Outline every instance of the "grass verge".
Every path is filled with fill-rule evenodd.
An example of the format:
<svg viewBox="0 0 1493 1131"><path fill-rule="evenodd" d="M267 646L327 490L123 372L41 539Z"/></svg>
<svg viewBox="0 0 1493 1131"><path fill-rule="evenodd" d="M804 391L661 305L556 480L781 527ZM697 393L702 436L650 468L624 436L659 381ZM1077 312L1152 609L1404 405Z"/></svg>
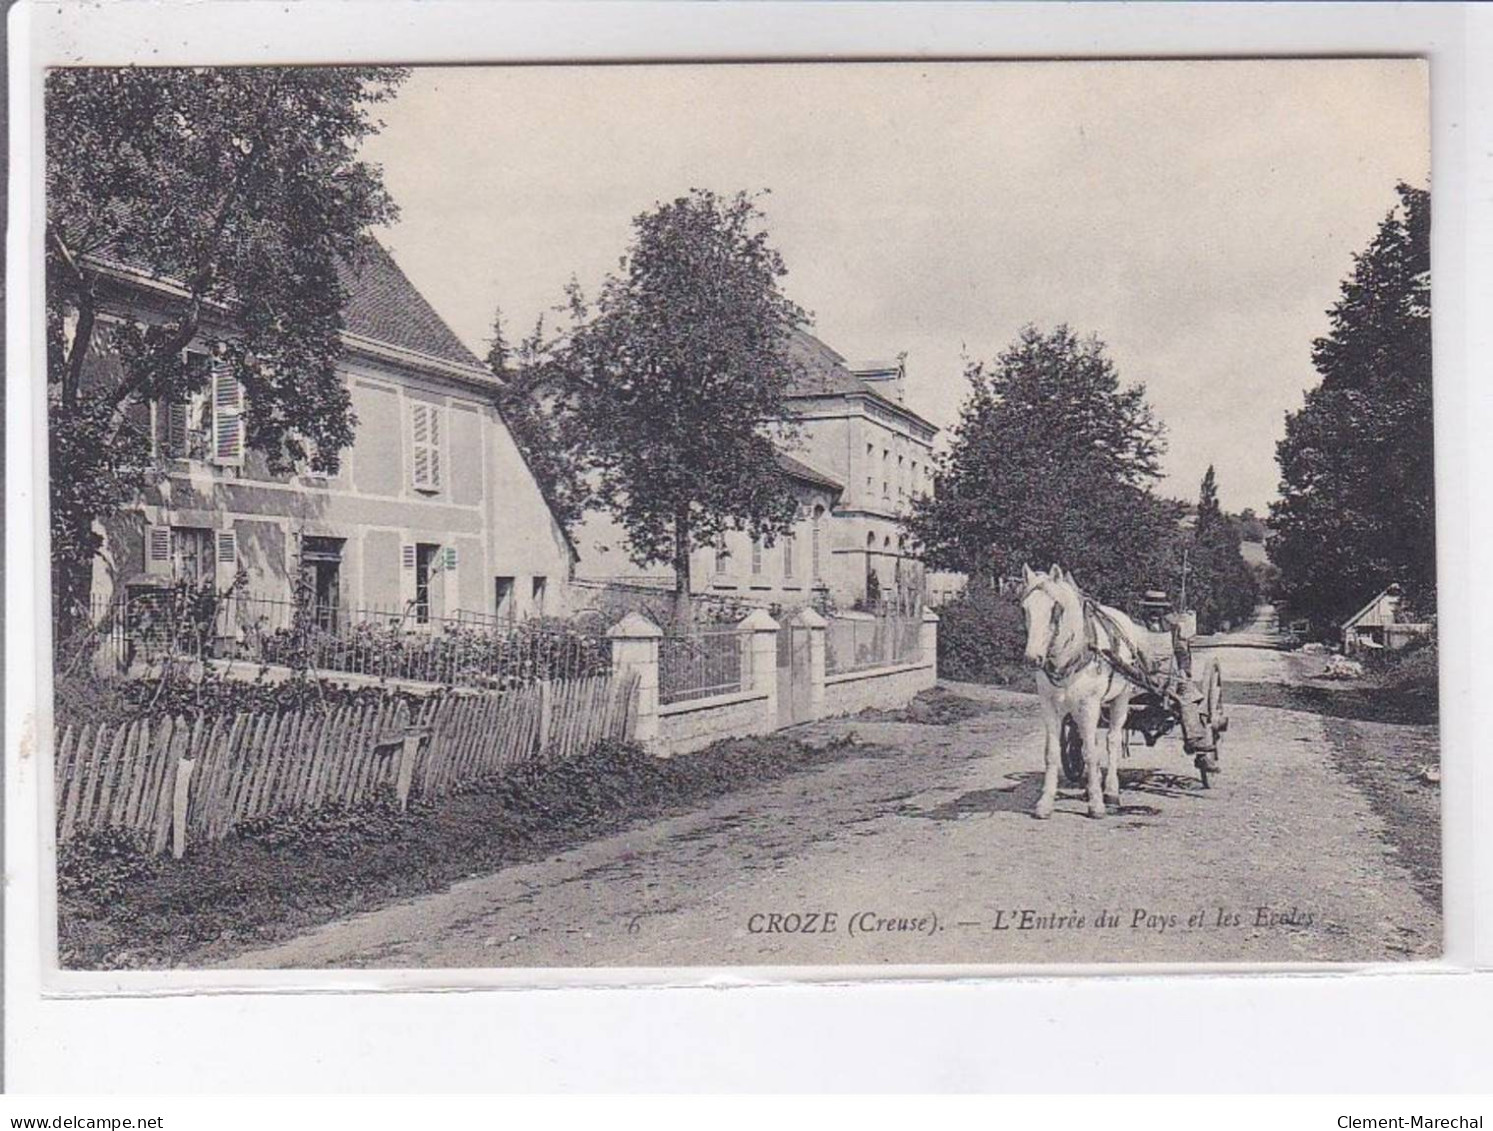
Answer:
<svg viewBox="0 0 1493 1131"><path fill-rule="evenodd" d="M1324 725L1333 764L1367 796L1373 809L1385 822L1388 842L1409 871L1418 894L1439 913L1442 909L1441 796L1440 785L1426 780L1422 772L1430 767L1439 770L1439 746L1436 728L1429 726L1411 728L1329 717Z"/></svg>
<svg viewBox="0 0 1493 1131"><path fill-rule="evenodd" d="M1233 704L1274 707L1308 712L1343 720L1417 725L1436 724L1438 699L1435 685L1415 684L1400 686L1383 686L1372 683L1357 685L1290 684L1231 681L1225 684L1226 703Z"/></svg>
<svg viewBox="0 0 1493 1131"><path fill-rule="evenodd" d="M644 820L670 815L725 793L840 760L880 753L849 738L818 747L784 735L724 741L696 754L661 761L627 745L607 744L571 761L525 767L431 806L416 803L404 814L387 802L350 811L333 809L261 822L224 841L190 850L182 860L145 856L116 834L68 843L59 854L59 961L64 968L106 969L203 965L294 936L328 921L442 889L456 881L541 857Z"/></svg>

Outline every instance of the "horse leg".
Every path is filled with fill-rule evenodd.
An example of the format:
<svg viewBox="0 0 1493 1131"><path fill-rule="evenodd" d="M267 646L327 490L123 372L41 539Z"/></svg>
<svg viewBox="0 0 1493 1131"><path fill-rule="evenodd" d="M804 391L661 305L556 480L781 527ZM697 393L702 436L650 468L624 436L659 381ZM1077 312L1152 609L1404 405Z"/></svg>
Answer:
<svg viewBox="0 0 1493 1131"><path fill-rule="evenodd" d="M1044 763L1044 779L1042 791L1032 812L1037 819L1048 819L1053 812L1057 791L1060 756L1061 719L1056 708L1045 695L1039 694L1045 730Z"/></svg>
<svg viewBox="0 0 1493 1131"><path fill-rule="evenodd" d="M1100 761L1097 755L1097 730L1102 705L1098 697L1078 704L1073 713L1082 741L1087 773L1087 793L1089 816L1102 819L1106 814L1102 786Z"/></svg>
<svg viewBox="0 0 1493 1131"><path fill-rule="evenodd" d="M1110 722L1106 737L1107 750L1104 793L1105 802L1119 808L1121 803L1118 773L1119 747L1123 744L1131 694L1126 690L1110 703Z"/></svg>

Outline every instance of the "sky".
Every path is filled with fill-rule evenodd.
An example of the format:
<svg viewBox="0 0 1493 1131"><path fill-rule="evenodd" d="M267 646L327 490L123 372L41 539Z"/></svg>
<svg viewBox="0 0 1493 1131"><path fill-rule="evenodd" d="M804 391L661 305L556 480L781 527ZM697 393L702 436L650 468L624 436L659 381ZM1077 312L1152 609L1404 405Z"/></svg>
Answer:
<svg viewBox="0 0 1493 1131"><path fill-rule="evenodd" d="M1394 203L1397 181L1427 186L1430 166L1427 70L1419 60L894 63L416 68L394 101L377 108L385 129L365 144L365 157L380 164L402 217L380 236L411 279L474 353L484 354L498 307L511 343L560 302L572 276L591 293L627 250L633 216L695 188L761 191L768 233L787 264L786 293L813 314L813 332L851 361L907 354L907 404L943 428L953 425L965 394L964 359L993 359L1027 325L1067 325L1105 341L1123 384L1142 382L1169 435L1160 492L1191 499L1211 462L1225 508L1262 510L1276 494L1275 442L1316 377L1309 354L1343 279Z"/></svg>

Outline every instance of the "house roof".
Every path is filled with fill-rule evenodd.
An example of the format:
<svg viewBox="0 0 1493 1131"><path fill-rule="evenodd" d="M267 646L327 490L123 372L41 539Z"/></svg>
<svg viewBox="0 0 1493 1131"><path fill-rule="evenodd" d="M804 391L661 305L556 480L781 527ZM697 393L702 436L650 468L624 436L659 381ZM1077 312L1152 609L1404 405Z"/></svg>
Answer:
<svg viewBox="0 0 1493 1131"><path fill-rule="evenodd" d="M786 474L795 479L812 485L825 487L837 493L843 491L844 485L828 475L819 471L784 453L778 452L777 459L779 466Z"/></svg>
<svg viewBox="0 0 1493 1131"><path fill-rule="evenodd" d="M372 236L362 238L362 252L356 262L340 261L337 274L349 297L343 308L344 332L376 345L462 368L468 377L495 381L485 365L467 349L404 274L382 244ZM181 278L114 254L109 248L88 257L97 265L154 288L184 296Z"/></svg>
<svg viewBox="0 0 1493 1131"><path fill-rule="evenodd" d="M1351 617L1344 621L1341 627L1345 629L1354 626L1376 607L1381 600L1387 596L1400 597L1400 588L1398 584L1392 583L1373 597L1370 601Z"/></svg>
<svg viewBox="0 0 1493 1131"><path fill-rule="evenodd" d="M891 409L914 419L929 427L934 426L905 405L889 399L868 382L864 381L852 371L844 357L814 336L801 329L794 329L790 335L788 351L800 367L787 393L788 397L866 396Z"/></svg>
<svg viewBox="0 0 1493 1131"><path fill-rule="evenodd" d="M349 296L343 312L347 332L386 345L419 353L458 365L483 368L482 363L467 349L409 280L380 242L370 236L365 242L365 253L357 264L344 263L339 266L339 277Z"/></svg>

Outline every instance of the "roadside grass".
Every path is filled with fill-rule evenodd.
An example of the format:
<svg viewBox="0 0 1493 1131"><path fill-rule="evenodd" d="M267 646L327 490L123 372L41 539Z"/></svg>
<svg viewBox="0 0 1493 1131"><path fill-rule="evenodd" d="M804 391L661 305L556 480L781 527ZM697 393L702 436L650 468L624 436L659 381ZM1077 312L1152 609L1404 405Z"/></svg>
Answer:
<svg viewBox="0 0 1493 1131"><path fill-rule="evenodd" d="M1307 680L1298 683L1228 682L1224 688L1227 702L1301 710L1338 719L1416 725L1435 724L1438 720L1438 649L1433 645L1380 661L1369 668L1363 677L1349 681Z"/></svg>
<svg viewBox="0 0 1493 1131"><path fill-rule="evenodd" d="M724 741L696 754L659 760L630 745L607 743L571 761L525 766L432 806L416 802L403 814L388 799L350 811L336 808L258 822L222 842L189 849L183 860L148 856L116 832L68 843L58 852L59 962L65 968L88 969L194 966L230 959L235 953L280 941L332 920L445 888L454 882L532 860L643 821L670 815L737 789L842 760L885 753L848 737L818 747L781 734Z"/></svg>
<svg viewBox="0 0 1493 1131"><path fill-rule="evenodd" d="M1412 728L1330 717L1324 727L1333 764L1368 797L1372 808L1385 822L1388 843L1395 849L1398 860L1408 868L1417 893L1438 913L1442 910L1441 796L1440 784L1425 780L1424 769L1439 769L1439 748L1436 728L1428 726Z"/></svg>

